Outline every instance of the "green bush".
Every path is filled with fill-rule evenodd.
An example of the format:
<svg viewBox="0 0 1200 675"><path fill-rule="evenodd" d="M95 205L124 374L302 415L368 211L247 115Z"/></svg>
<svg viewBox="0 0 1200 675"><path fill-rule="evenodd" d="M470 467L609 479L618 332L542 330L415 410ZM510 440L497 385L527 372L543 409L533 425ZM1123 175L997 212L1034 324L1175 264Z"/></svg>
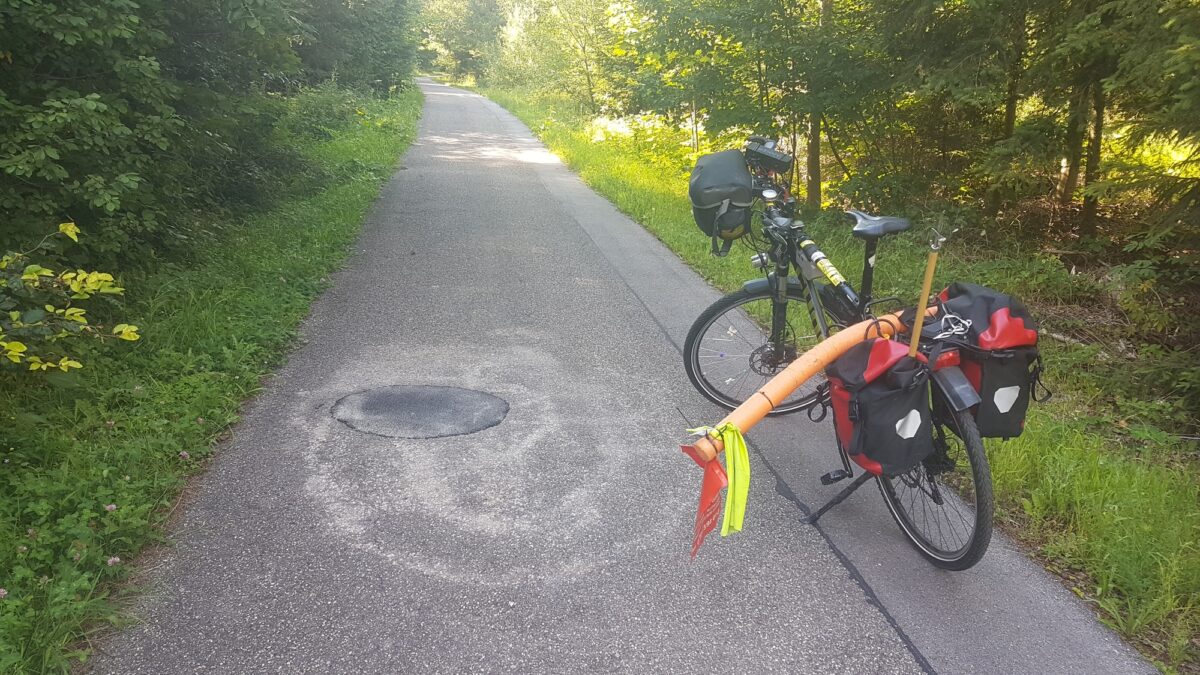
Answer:
<svg viewBox="0 0 1200 675"><path fill-rule="evenodd" d="M56 235L49 235L28 251L7 253L0 257L0 383L5 376L4 370L24 370L42 372L54 369L65 373L83 366L78 356L70 352L69 344L81 338L101 339L111 337L132 341L139 339L137 326L121 323L106 330L105 326L90 322L86 309L79 304L95 296L117 296L124 292L111 274L79 269L56 272L35 261L33 256L48 258ZM59 225L58 237L78 241L79 229L73 222Z"/></svg>
<svg viewBox="0 0 1200 675"><path fill-rule="evenodd" d="M0 48L0 143L0 217L7 226L0 234L0 249L34 239L46 222L74 221L91 236L68 254L72 264L151 269L165 257L180 259L200 241L212 237L230 212L269 207L281 187L308 173L292 143L274 128L287 111L286 97L304 87L330 81L387 95L401 87L411 67L414 38L408 31L411 0L376 0L348 3L321 0L210 2L199 0L50 0L43 2L0 0L5 39ZM317 119L336 119L336 110L316 113Z"/></svg>
<svg viewBox="0 0 1200 675"><path fill-rule="evenodd" d="M237 219L194 248L188 265L165 265L131 283L122 310L143 326L144 337L135 343L101 343L91 349L72 383L25 377L18 386L0 386L0 620L0 673L66 672L86 656L85 638L99 627L121 623L120 604L109 597L115 581L126 580L132 560L142 548L161 539L161 528L187 476L200 470L214 443L237 417L242 402L259 388L263 376L279 361L310 304L347 253L384 177L415 133L421 98L415 88L388 102L359 97L356 108L331 140L299 142L305 161L324 168L317 190L283 195L275 209Z"/></svg>

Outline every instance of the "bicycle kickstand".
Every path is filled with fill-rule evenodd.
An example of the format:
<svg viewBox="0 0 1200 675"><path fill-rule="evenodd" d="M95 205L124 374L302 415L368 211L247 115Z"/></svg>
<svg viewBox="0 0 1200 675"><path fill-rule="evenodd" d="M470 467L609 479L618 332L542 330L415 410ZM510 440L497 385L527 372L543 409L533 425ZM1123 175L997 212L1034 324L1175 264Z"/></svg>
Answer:
<svg viewBox="0 0 1200 675"><path fill-rule="evenodd" d="M811 525L815 525L821 516L823 515L830 509L843 501L870 479L874 477L873 474L866 472L861 472L855 480L822 506L814 513L806 518L804 522Z"/></svg>

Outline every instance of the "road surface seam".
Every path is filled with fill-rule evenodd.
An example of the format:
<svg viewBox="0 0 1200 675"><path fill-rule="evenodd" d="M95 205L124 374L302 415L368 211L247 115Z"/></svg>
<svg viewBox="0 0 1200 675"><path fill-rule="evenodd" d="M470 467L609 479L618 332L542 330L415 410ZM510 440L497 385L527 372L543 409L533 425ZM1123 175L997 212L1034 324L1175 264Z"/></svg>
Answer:
<svg viewBox="0 0 1200 675"><path fill-rule="evenodd" d="M810 524L821 536L844 568L863 591L868 602L877 608L917 662L925 672L933 675L937 672L906 633L855 565L839 548L818 523ZM811 510L807 505L787 484L755 443L747 439L747 445L760 459L775 479L775 490L778 495L796 505L806 518L811 514Z"/></svg>

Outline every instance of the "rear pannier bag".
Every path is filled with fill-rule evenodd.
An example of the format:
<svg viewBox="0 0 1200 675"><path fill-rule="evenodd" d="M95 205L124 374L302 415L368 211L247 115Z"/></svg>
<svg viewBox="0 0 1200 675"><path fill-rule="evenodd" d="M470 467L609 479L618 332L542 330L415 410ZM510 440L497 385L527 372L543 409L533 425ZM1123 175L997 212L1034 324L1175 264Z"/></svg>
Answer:
<svg viewBox="0 0 1200 675"><path fill-rule="evenodd" d="M1037 348L1016 348L1016 349L985 352L962 352L961 370L979 394L981 401L975 409L975 420L981 436L987 438L1014 438L1022 433L1033 384L1039 371Z"/></svg>
<svg viewBox="0 0 1200 675"><path fill-rule="evenodd" d="M1032 391L1040 376L1041 362L1037 344L1037 326L1023 304L1010 296L979 285L955 282L939 294L940 307L938 313L922 331L923 338L940 340L965 347L960 350L962 370L982 400L973 412L982 437L1011 438L1021 435Z"/></svg>
<svg viewBox="0 0 1200 675"><path fill-rule="evenodd" d="M689 179L689 195L695 220L700 229L708 236L729 241L742 237L748 232L751 215L751 206L754 200L753 180L743 155L740 150L728 150L721 152L704 155L698 159Z"/></svg>
<svg viewBox="0 0 1200 675"><path fill-rule="evenodd" d="M908 472L934 451L930 407L929 371L926 365L907 356L908 346L893 340L875 339L857 344L826 368L838 442L851 458L868 472L877 475L893 476Z"/></svg>

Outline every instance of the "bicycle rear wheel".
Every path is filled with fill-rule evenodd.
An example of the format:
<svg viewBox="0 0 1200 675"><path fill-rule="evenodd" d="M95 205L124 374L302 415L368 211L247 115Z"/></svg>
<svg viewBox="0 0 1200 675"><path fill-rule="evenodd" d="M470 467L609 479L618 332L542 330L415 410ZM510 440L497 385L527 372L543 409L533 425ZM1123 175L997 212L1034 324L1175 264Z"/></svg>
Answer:
<svg viewBox="0 0 1200 675"><path fill-rule="evenodd" d="M813 319L808 300L800 289L788 293L786 335L777 341L769 338L773 300L769 289L752 292L743 289L725 296L706 309L694 322L684 343L684 363L688 377L697 390L709 400L727 409L733 409L749 397L799 356L823 339ZM783 401L770 414L777 415L807 409L817 401L816 381L809 381Z"/></svg>
<svg viewBox="0 0 1200 675"><path fill-rule="evenodd" d="M877 478L885 502L900 528L922 555L936 566L948 570L965 570L978 562L987 550L991 538L994 508L990 468L976 424L970 411L953 411L943 400L934 402L935 452L917 467L899 476ZM934 397L941 397L935 386Z"/></svg>

